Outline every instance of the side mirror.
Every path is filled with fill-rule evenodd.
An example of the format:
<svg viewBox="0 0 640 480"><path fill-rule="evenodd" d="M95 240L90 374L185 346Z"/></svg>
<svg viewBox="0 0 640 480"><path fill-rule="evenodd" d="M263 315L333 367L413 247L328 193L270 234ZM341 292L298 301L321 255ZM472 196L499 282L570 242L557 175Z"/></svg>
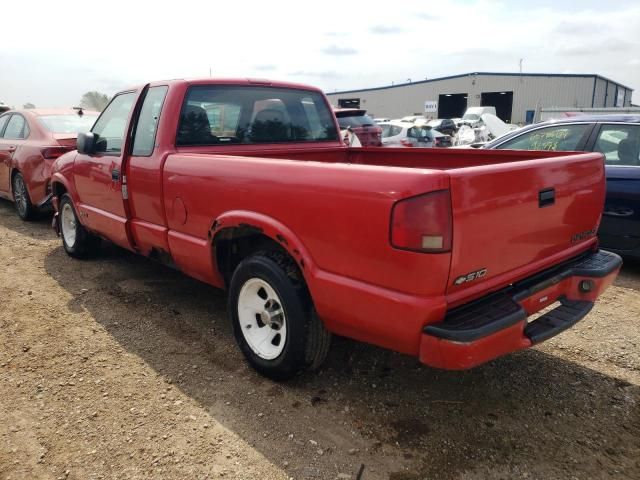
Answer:
<svg viewBox="0 0 640 480"><path fill-rule="evenodd" d="M78 134L77 141L77 149L78 153L88 155L95 153L96 149L97 137L98 136L91 132L84 132Z"/></svg>

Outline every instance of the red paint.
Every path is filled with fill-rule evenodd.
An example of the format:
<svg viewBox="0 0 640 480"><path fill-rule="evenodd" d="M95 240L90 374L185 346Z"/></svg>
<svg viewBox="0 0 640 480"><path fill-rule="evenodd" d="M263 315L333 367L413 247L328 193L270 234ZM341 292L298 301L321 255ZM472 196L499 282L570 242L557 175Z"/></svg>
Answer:
<svg viewBox="0 0 640 480"><path fill-rule="evenodd" d="M44 115L78 115L75 110L59 109L55 110L31 109L9 111L3 114L2 118L15 114L23 117L27 126L26 138L20 139L3 138L0 134L0 197L13 201L12 182L12 177L17 171L22 174L30 197L31 203L37 206L45 201L48 197L47 186L51 176L51 167L55 159L75 148L76 133L62 134L51 133L37 118ZM85 115L95 117L98 113L86 111Z"/></svg>
<svg viewBox="0 0 640 480"><path fill-rule="evenodd" d="M422 363L433 367L454 370L462 370L474 367L503 355L531 346L531 341L524 336L523 332L526 322L522 322L474 342L464 343L445 340L424 334L421 341L419 358Z"/></svg>
<svg viewBox="0 0 640 480"><path fill-rule="evenodd" d="M571 244L571 236L598 226L604 195L603 159L600 154L490 150L346 148L337 134L334 141L302 144L250 145L237 144L176 148L175 139L182 102L189 85L215 84L258 85L250 80L210 80L157 82L149 86L166 85L168 90L157 129L156 146L151 156L92 157L69 153L56 161L52 181L70 193L87 228L143 255L165 253L185 273L220 288L225 286L217 267L213 241L223 230L248 224L280 244L300 264L318 313L331 332L417 356L427 364L449 368L466 368L529 345L522 335L523 324L510 328L469 345L438 341L422 334L424 325L442 321L448 309L485 295L593 248L594 237ZM453 222L450 252L426 253L393 248L391 244L391 214L398 201L448 189ZM556 205L539 209L538 190L556 188ZM568 279L549 292L555 295L577 293L577 279ZM456 277L487 268L484 278L454 286ZM129 199L122 199L122 178L114 182L110 172L117 167L126 178ZM307 86L268 82L264 85L319 91ZM614 274L599 281L594 298L615 278ZM531 313L539 309L531 298L524 307ZM144 86L134 91L140 103ZM436 225L448 225L444 217Z"/></svg>

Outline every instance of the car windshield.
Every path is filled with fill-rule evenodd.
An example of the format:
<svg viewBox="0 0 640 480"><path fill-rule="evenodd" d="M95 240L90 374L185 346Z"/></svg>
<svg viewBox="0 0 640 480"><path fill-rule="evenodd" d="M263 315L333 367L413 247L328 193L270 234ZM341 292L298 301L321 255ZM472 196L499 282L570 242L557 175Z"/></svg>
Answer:
<svg viewBox="0 0 640 480"><path fill-rule="evenodd" d="M465 114L462 119L465 120L478 120L480 119L480 115L473 113L467 113L469 114Z"/></svg>
<svg viewBox="0 0 640 480"><path fill-rule="evenodd" d="M97 118L97 114L85 114L81 115L75 114L42 115L38 117L40 121L48 131L52 133L68 134L76 134L80 132L86 132L90 131Z"/></svg>
<svg viewBox="0 0 640 480"><path fill-rule="evenodd" d="M435 136L431 128L427 128L426 126L417 126L409 129L406 135L410 138L416 138L420 142L432 142Z"/></svg>
<svg viewBox="0 0 640 480"><path fill-rule="evenodd" d="M364 114L363 115L359 115L340 117L337 118L339 125L341 129L345 129L349 127L354 127L369 126L374 125L374 121L368 115Z"/></svg>

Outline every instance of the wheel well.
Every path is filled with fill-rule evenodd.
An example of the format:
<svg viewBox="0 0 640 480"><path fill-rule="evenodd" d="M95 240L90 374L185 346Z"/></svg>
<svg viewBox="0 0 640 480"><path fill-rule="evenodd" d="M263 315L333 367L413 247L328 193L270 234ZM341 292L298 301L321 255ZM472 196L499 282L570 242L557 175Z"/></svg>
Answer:
<svg viewBox="0 0 640 480"><path fill-rule="evenodd" d="M16 175L21 172L16 168L14 166L11 170L10 179L10 188L12 192L13 190L13 182Z"/></svg>
<svg viewBox="0 0 640 480"><path fill-rule="evenodd" d="M256 252L266 250L284 252L287 256L291 255L277 242L263 233L261 229L251 226L240 226L222 230L215 237L213 245L216 262L219 271L224 279L226 285L228 286L234 271L239 263L245 258Z"/></svg>
<svg viewBox="0 0 640 480"><path fill-rule="evenodd" d="M51 187L52 188L52 192L55 197L60 198L63 194L67 192L67 190L63 184L59 182L54 182Z"/></svg>

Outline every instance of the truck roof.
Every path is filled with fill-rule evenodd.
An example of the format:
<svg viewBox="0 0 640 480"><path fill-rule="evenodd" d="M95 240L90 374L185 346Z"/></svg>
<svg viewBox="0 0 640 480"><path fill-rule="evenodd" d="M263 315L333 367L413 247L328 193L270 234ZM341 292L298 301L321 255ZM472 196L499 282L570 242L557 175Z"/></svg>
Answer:
<svg viewBox="0 0 640 480"><path fill-rule="evenodd" d="M173 84L206 85L216 84L214 85L235 85L262 86L312 91L322 93L322 90L316 87L304 84L289 82L266 79L250 78L242 78L206 77L204 78L197 78L177 79L161 80L149 82L150 86L155 86Z"/></svg>

